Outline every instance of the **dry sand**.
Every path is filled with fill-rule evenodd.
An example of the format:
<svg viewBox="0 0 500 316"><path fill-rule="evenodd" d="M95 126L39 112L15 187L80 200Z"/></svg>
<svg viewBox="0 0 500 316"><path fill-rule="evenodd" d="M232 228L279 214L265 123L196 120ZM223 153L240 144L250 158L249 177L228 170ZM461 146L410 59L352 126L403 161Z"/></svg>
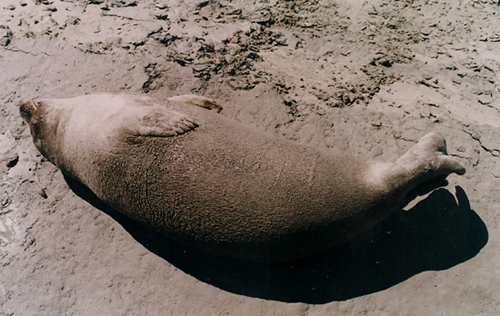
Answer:
<svg viewBox="0 0 500 316"><path fill-rule="evenodd" d="M500 8L497 0L399 0L349 1L205 0L201 1L143 0L2 0L0 6L0 157L0 315L496 315L500 314L500 191ZM468 167L465 177L451 176L449 186L435 192L406 211L401 211L351 242L297 262L276 265L250 264L213 257L184 247L143 228L100 203L88 191L65 177L35 150L28 129L18 114L19 103L35 98L63 98L101 91L118 91L164 97L185 93L209 96L225 106L222 114L290 140L333 152L342 151L382 160L394 160L428 131L439 131L448 138L449 152Z"/></svg>

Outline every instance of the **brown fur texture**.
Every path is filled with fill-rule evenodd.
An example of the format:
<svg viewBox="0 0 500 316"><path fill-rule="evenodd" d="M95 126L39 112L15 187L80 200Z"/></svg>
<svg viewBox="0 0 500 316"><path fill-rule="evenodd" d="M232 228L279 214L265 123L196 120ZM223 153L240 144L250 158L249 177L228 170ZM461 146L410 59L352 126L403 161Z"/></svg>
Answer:
<svg viewBox="0 0 500 316"><path fill-rule="evenodd" d="M413 148L395 163L376 163L353 157L331 155L272 136L200 107L170 100L162 101L139 96L108 94L99 94L70 99L32 101L21 106L21 114L31 128L35 144L39 151L64 172L87 186L103 201L145 225L184 243L224 256L253 261L286 261L311 254L353 237L405 205L415 197L442 185L446 176L453 172L462 174L466 171L455 159L446 155L444 138L437 134L428 134Z"/></svg>

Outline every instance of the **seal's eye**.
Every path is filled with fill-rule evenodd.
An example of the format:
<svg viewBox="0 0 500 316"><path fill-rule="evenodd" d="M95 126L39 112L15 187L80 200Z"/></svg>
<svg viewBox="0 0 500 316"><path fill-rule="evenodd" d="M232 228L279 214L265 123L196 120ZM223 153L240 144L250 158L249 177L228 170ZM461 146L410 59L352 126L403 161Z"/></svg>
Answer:
<svg viewBox="0 0 500 316"><path fill-rule="evenodd" d="M29 101L20 105L20 114L23 119L28 123L32 120L31 119L36 112L40 106L40 102L38 101Z"/></svg>

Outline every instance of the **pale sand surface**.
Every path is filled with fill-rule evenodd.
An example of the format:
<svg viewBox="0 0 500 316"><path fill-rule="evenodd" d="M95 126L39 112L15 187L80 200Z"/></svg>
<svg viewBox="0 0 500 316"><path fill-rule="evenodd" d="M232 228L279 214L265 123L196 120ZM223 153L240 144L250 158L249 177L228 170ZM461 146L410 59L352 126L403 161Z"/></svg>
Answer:
<svg viewBox="0 0 500 316"><path fill-rule="evenodd" d="M0 6L0 173L0 315L500 315L500 190L500 8L496 0L453 1L395 0L311 1L223 0L197 1L149 0L2 0ZM387 161L395 160L427 132L438 131L447 137L449 154L458 157L467 168L466 176L449 176L450 185L392 217L351 242L297 262L276 265L250 264L213 257L177 244L138 225L100 203L76 183L64 179L63 175L34 149L28 128L18 114L19 103L35 98L65 98L99 91L117 91L163 97L181 94L207 95L224 106L222 114L284 138L332 152L341 151Z"/></svg>

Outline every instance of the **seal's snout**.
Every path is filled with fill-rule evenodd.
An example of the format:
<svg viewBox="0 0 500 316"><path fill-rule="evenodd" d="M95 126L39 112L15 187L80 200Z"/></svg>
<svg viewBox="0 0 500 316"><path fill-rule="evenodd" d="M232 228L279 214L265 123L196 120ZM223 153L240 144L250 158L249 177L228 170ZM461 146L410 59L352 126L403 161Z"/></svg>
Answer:
<svg viewBox="0 0 500 316"><path fill-rule="evenodd" d="M20 105L20 114L23 119L27 122L30 123L33 116L37 111L39 109L40 105L39 101L29 101Z"/></svg>

